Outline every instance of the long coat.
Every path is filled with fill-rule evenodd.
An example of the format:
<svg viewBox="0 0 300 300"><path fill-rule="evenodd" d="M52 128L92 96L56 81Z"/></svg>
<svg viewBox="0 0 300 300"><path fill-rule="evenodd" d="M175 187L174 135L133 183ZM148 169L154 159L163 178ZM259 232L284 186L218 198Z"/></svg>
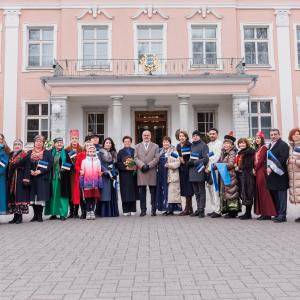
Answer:
<svg viewBox="0 0 300 300"><path fill-rule="evenodd" d="M267 186L269 190L275 190L284 191L288 189L289 185L289 181L287 167L287 161L289 157L289 148L288 144L283 141L280 138L271 149L271 143L269 146L273 154L281 164L284 170L284 174L281 176L272 171L270 175L267 178Z"/></svg>
<svg viewBox="0 0 300 300"><path fill-rule="evenodd" d="M30 181L30 158L25 151L20 151L14 156L13 152L11 153L9 159L8 178L8 203L12 205L25 204L29 204L29 198L30 192L29 181L28 185L24 185L24 180Z"/></svg>
<svg viewBox="0 0 300 300"><path fill-rule="evenodd" d="M292 203L296 204L300 203L300 153L298 152L300 149L300 143L295 144L291 142L291 147L288 162L289 183L289 199L290 203ZM296 149L294 148L299 148L299 150L295 151Z"/></svg>
<svg viewBox="0 0 300 300"><path fill-rule="evenodd" d="M201 141L194 142L192 143L191 148L191 153L195 153L199 154L198 159L193 160L190 158L189 178L190 182L204 182L206 178L205 177L205 168L202 169L202 171L198 172L197 168L202 162L205 167L207 165L209 161L209 156L208 158L209 149L205 142ZM193 165L190 164L193 163Z"/></svg>
<svg viewBox="0 0 300 300"><path fill-rule="evenodd" d="M0 214L6 214L7 210L7 193L6 182L7 172L6 172L8 164L8 156L5 152L4 149L1 149L0 152L0 160L3 161L3 166L0 166Z"/></svg>
<svg viewBox="0 0 300 300"><path fill-rule="evenodd" d="M159 159L159 147L157 144L150 142L148 146L148 149L146 150L143 142L136 145L134 158L137 166L138 167L137 174L137 180L138 186L156 186L157 174L157 169L156 169ZM141 169L144 165L149 165L150 169L145 173L142 172Z"/></svg>
<svg viewBox="0 0 300 300"><path fill-rule="evenodd" d="M80 152L77 156L74 169L75 169L75 172L73 186L73 204L75 205L79 205L80 203L81 198L80 183L80 173L82 161L86 158L86 151Z"/></svg>
<svg viewBox="0 0 300 300"><path fill-rule="evenodd" d="M126 167L124 163L127 158L131 158L134 159L134 155L135 149L131 148L124 148L120 150L119 151L117 155L117 167L119 171L120 188L121 198L122 202L134 202L138 199L137 178L136 171L126 169Z"/></svg>
<svg viewBox="0 0 300 300"><path fill-rule="evenodd" d="M239 185L240 193L240 197L242 200L243 205L252 205L254 201L255 193L255 178L253 173L254 165L254 157L255 151L253 148L249 147L248 148L240 150L238 153L237 157L238 163L238 172L237 170Z"/></svg>
<svg viewBox="0 0 300 300"><path fill-rule="evenodd" d="M181 203L180 186L180 180L179 173L180 161L179 157L175 158L170 155L169 155L167 160L168 166L167 180L168 184L168 203Z"/></svg>
<svg viewBox="0 0 300 300"><path fill-rule="evenodd" d="M33 202L35 201L35 196L37 196L37 201L46 201L44 202L50 201L50 194L51 172L53 161L52 155L50 151L44 150L43 156L42 160L48 162L48 165L46 169L42 168L38 168L41 172L41 174L36 176L31 176L30 181L31 182L30 189L30 201ZM31 170L35 170L37 169L38 161L35 161L31 160ZM29 156L31 156L32 151L30 150L28 153Z"/></svg>
<svg viewBox="0 0 300 300"><path fill-rule="evenodd" d="M271 195L269 190L267 189L266 182L267 173L266 169L267 151L267 147L264 145L257 150L255 157L255 162L254 167L256 179L256 187L255 208L255 212L257 215L268 216L275 216L277 215L274 203Z"/></svg>

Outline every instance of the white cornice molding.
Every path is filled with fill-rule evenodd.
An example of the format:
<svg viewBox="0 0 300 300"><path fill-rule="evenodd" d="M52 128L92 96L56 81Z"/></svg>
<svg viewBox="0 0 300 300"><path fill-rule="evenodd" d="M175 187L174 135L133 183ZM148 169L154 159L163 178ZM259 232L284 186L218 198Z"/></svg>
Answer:
<svg viewBox="0 0 300 300"><path fill-rule="evenodd" d="M157 8L156 8L152 5L148 5L148 6L140 10L138 13L131 17L134 20L139 18L142 14L146 14L150 20L152 17L152 16L157 14L164 19L169 19L169 16L166 15Z"/></svg>
<svg viewBox="0 0 300 300"><path fill-rule="evenodd" d="M3 14L5 17L5 27L18 27L19 25L19 16L21 15L21 11L18 9L6 9L8 10L4 10Z"/></svg>
<svg viewBox="0 0 300 300"><path fill-rule="evenodd" d="M98 17L97 16L102 14L107 18L111 20L112 18L113 20L113 16L106 12L101 8L95 5L91 7L83 10L79 16L77 16L77 19L80 20L87 14L92 15L94 19Z"/></svg>
<svg viewBox="0 0 300 300"><path fill-rule="evenodd" d="M204 5L193 11L189 16L188 14L185 18L189 20L193 18L194 16L198 14L202 16L202 18L206 18L206 16L210 14L214 15L217 19L221 19L224 17L221 15L216 13L213 9L208 7Z"/></svg>

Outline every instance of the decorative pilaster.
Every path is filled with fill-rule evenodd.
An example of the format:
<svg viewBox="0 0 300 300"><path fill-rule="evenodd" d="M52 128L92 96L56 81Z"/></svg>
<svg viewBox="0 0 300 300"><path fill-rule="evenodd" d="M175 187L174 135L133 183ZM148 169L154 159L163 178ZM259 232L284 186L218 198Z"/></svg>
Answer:
<svg viewBox="0 0 300 300"><path fill-rule="evenodd" d="M232 130L233 130L235 134L237 139L241 137L248 137L249 135L250 130L249 121L249 95L247 94L237 94L232 96L232 126L233 126Z"/></svg>
<svg viewBox="0 0 300 300"><path fill-rule="evenodd" d="M51 138L52 140L57 137L62 137L66 146L69 142L69 137L67 125L67 116L68 112L67 101L68 97L66 96L54 96L56 97L51 97L50 102L51 100L51 108L50 113L51 111L50 120L50 124Z"/></svg>
<svg viewBox="0 0 300 300"><path fill-rule="evenodd" d="M5 65L4 82L4 93L3 116L3 132L9 145L11 146L17 134L16 126L17 120L17 97L18 59L18 51L19 47L18 43L19 21L20 10L5 10L3 14L4 14L5 18L5 35L4 48L5 57L4 61Z"/></svg>
<svg viewBox="0 0 300 300"><path fill-rule="evenodd" d="M293 106L292 78L291 57L289 23L289 17L290 13L289 10L276 10L275 15L276 15L277 37L278 61L279 77L280 97L280 101L282 121L282 135L283 139L287 139L288 135L290 129L294 127Z"/></svg>
<svg viewBox="0 0 300 300"><path fill-rule="evenodd" d="M120 95L113 95L115 96L111 96L112 102L112 119L113 135L113 139L116 145L116 149L120 149L122 145L122 100L124 97Z"/></svg>
<svg viewBox="0 0 300 300"><path fill-rule="evenodd" d="M189 95L183 94L185 95L177 95L177 96L179 100L179 115L180 125L180 129L186 130L188 133L189 129L189 115L188 111L189 109L189 105L188 100L190 99L190 95Z"/></svg>

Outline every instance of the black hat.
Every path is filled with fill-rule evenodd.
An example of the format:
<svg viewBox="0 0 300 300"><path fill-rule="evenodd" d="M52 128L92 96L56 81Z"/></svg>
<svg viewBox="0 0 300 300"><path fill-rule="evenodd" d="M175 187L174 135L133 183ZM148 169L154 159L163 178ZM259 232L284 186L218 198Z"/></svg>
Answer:
<svg viewBox="0 0 300 300"><path fill-rule="evenodd" d="M63 138L62 137L58 137L53 140L54 144L58 142L63 142Z"/></svg>
<svg viewBox="0 0 300 300"><path fill-rule="evenodd" d="M236 140L236 138L232 135L234 134L233 131L229 131L227 135L224 136L224 142L226 140L232 142L232 145Z"/></svg>
<svg viewBox="0 0 300 300"><path fill-rule="evenodd" d="M201 134L199 130L194 130L192 134L192 136L197 135L200 137L201 137Z"/></svg>

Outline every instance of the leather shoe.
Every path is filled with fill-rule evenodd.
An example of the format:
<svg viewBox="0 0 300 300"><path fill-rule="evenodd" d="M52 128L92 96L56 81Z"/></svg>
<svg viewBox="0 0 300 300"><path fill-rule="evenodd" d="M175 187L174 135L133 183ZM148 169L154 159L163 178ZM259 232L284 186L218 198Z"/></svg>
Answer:
<svg viewBox="0 0 300 300"><path fill-rule="evenodd" d="M199 212L198 217L200 218L204 218L205 216L205 212L203 211L204 212Z"/></svg>
<svg viewBox="0 0 300 300"><path fill-rule="evenodd" d="M210 217L215 213L213 212L209 213L205 214Z"/></svg>
<svg viewBox="0 0 300 300"><path fill-rule="evenodd" d="M65 221L67 219L63 216L61 216L60 219L61 221Z"/></svg>
<svg viewBox="0 0 300 300"><path fill-rule="evenodd" d="M151 211L151 216L156 216L156 212L154 210L152 213Z"/></svg>
<svg viewBox="0 0 300 300"><path fill-rule="evenodd" d="M191 217L199 216L199 212L197 209L194 213L190 214Z"/></svg>
<svg viewBox="0 0 300 300"><path fill-rule="evenodd" d="M287 219L285 218L278 218L273 221L274 223L278 223L287 222Z"/></svg>
<svg viewBox="0 0 300 300"><path fill-rule="evenodd" d="M255 219L257 220L271 220L271 217L269 216L261 216L257 218Z"/></svg>
<svg viewBox="0 0 300 300"><path fill-rule="evenodd" d="M166 216L173 216L174 214L175 213L171 211L167 211L169 212L166 212Z"/></svg>
<svg viewBox="0 0 300 300"><path fill-rule="evenodd" d="M300 223L300 217L294 220L296 223Z"/></svg>
<svg viewBox="0 0 300 300"><path fill-rule="evenodd" d="M221 217L221 214L215 213L215 212L211 214L210 217L213 218L217 218Z"/></svg>
<svg viewBox="0 0 300 300"><path fill-rule="evenodd" d="M142 217L146 216L146 212L141 212L140 215L140 217Z"/></svg>
<svg viewBox="0 0 300 300"><path fill-rule="evenodd" d="M49 220L56 220L58 218L56 217L58 216L54 215L50 217Z"/></svg>

